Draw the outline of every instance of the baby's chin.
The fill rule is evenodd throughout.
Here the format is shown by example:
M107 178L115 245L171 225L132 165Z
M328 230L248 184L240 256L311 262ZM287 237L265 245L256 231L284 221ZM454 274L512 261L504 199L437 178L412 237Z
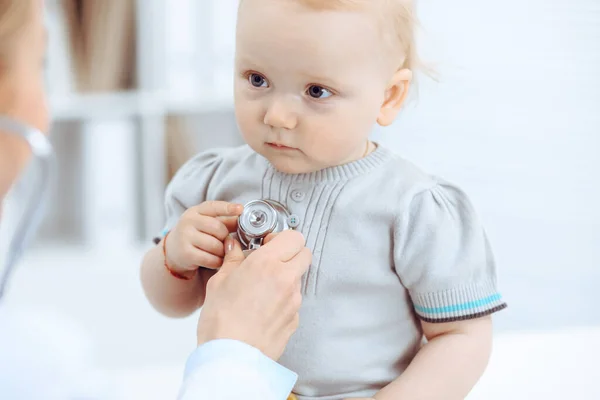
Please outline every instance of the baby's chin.
M277 171L288 174L302 174L314 172L319 170L323 168L321 168L310 164L303 160L296 159L284 157L271 156L267 156L267 158L271 164Z

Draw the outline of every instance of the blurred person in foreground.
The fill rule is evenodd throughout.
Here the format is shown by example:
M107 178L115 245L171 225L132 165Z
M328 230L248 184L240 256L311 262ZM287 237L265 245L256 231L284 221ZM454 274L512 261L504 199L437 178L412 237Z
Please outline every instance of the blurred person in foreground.
M290 337L297 327L300 302L299 281L312 259L301 234L289 231L270 238L267 244L245 259L238 242L228 239L222 269L209 280L205 304L197 328L198 347L189 357L180 394L180 399L285 399L296 382L297 376L277 363ZM35 148L41 146L51 153L51 147L42 132L48 132L49 124L43 81L46 34L43 24L43 3L38 0L0 0L0 204L23 171L38 155ZM37 320L8 304L2 292L0 299L0 399L57 400L81 398L95 399L112 398L99 382L85 371L94 371L84 354L76 354L78 347L68 340L72 331L65 321L44 315L44 321ZM215 202L207 205L210 212L221 213L224 204ZM10 254L1 254L2 258L14 259ZM8 274L0 271L4 281ZM28 226L29 218L20 223Z

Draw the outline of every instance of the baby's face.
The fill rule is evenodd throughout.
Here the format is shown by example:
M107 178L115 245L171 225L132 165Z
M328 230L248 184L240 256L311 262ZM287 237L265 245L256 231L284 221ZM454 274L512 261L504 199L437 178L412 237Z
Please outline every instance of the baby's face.
M391 75L385 59L386 54L381 40L377 17L363 11L315 11L290 0L243 0L238 18L235 71L235 103L238 125L246 142L257 152L264 156L280 171L290 173L310 172L356 160L362 157L366 149L368 137L376 122L385 98L387 86Z

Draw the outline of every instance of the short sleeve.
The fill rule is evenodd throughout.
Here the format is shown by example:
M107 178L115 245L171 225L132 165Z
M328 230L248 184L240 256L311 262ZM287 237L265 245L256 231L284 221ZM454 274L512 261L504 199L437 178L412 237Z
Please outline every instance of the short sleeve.
M394 236L394 259L396 271L402 283L408 290L416 312L420 319L426 322L450 322L481 317L503 309L507 306L497 288L496 265L487 236L469 200L464 193L452 185L445 183L440 183L418 194L412 199L408 208L396 221Z
M207 200L207 193L211 182L219 167L222 163L223 158L218 150L198 154L183 165L176 173L171 181L168 185L165 194L165 211L166 221L162 231L154 238L154 243L159 243L162 239L177 223L182 214L189 208L199 204Z

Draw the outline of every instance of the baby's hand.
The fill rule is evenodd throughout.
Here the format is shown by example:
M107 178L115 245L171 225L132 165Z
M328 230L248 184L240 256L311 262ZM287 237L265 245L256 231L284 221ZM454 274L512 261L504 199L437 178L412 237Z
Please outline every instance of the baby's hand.
M219 201L208 201L189 209L183 214L175 227L168 236L166 244L166 255L169 266L177 272L184 274L202 267L217 269L222 265L224 254L224 242L228 235L237 228L237 217L241 214L243 209L242 205Z

